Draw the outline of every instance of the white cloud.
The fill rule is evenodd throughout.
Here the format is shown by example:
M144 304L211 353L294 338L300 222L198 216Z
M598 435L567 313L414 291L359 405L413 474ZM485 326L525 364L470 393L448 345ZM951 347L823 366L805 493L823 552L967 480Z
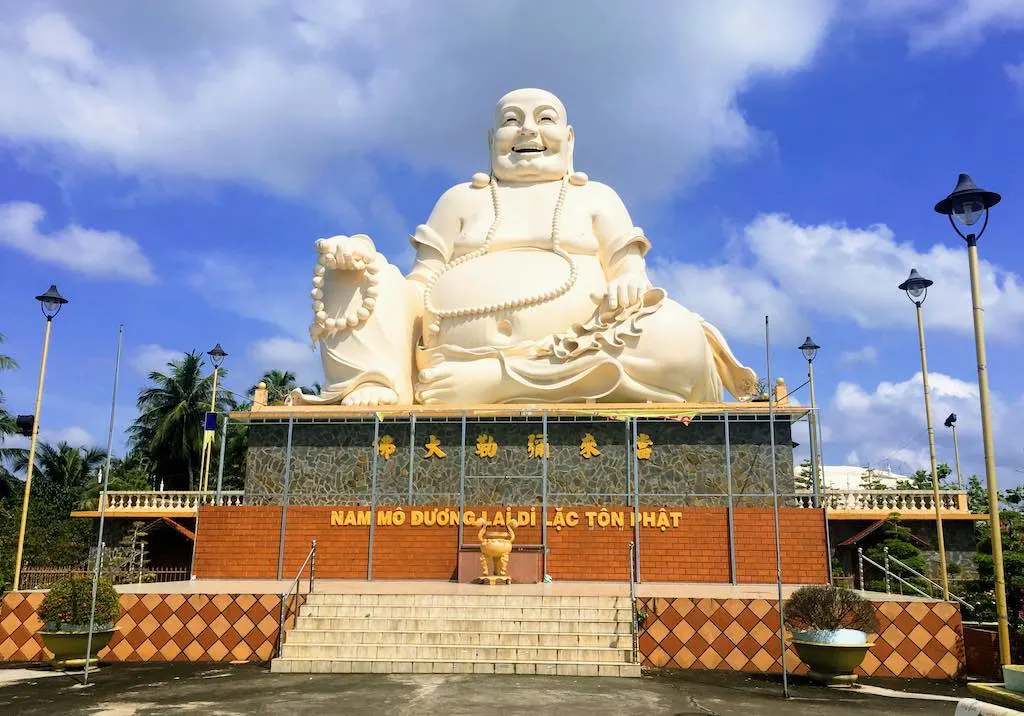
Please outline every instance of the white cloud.
M878 357L878 351L873 345L866 345L858 349L844 351L840 357L841 362L851 365L867 365L875 363Z
M988 31L1005 31L1024 26L1024 4L1019 0L865 0L863 7L866 16L878 20L899 23L907 32L910 49L915 52L923 52L953 47L960 49L973 46L980 42Z
M133 350L130 360L131 366L139 373L145 376L154 371L164 372L168 370L167 365L170 361L182 358L184 352L164 347L158 344L144 344Z
M1007 64L1004 68L1008 77L1016 86L1022 90L1024 90L1024 61L1017 64Z
M720 327L726 335L756 342L763 341L763 316L767 313L773 322L773 336L783 339L800 339L814 314L848 320L867 330L915 325L914 309L904 293L896 289L913 267L934 281L923 308L928 331L940 330L970 334L973 329L967 256L961 245L934 245L923 253L908 243L900 243L885 224L855 229L842 224L799 225L783 214L758 215L734 240L730 263L706 266L664 261L655 263L652 278L687 306ZM1019 340L1024 328L1024 286L1019 276L983 260L980 264L981 293L986 315L987 336L996 340Z
M102 447L89 431L79 426L71 426L55 430L50 429L40 424L39 433L39 441L45 443L53 445L64 442L73 447L79 446L86 447ZM7 438L4 442L4 447L29 449L30 445L30 437L15 435ZM47 416L43 415L44 421Z
M824 441L826 458L830 451L854 452L860 458L850 463L877 466L891 465L894 471L908 473L930 464L921 376L920 372L901 382L883 381L868 389L849 381L838 384L832 401L822 419L840 430ZM932 418L935 431L937 460L953 466L954 458L951 431L943 426L946 416L955 411L964 479L975 473L983 476L984 469L977 384L937 372L929 372ZM1015 438L1024 427L1019 413L1024 401L1015 407L1004 396L994 393L990 396L997 464L1001 485L1012 484L1020 479L1013 470L1024 465L1024 460Z
M9 202L0 205L0 243L38 260L56 264L87 276L123 278L140 283L153 283L156 279L151 264L136 241L116 231L104 231L86 228L73 224L49 233L39 231L46 213L41 206L28 202Z
M597 177L613 169L620 182L639 194L668 193L674 184L700 174L717 153L744 153L757 145L759 131L748 123L736 100L757 78L795 73L810 65L835 15L835 0L740 0L712 3L651 2L639 4L568 2L550 4L539 16L534 3L451 1L440 12L434 4L401 0L248 0L87 3L53 0L12 9L0 37L0 105L0 133L12 140L50 147L69 160L133 175L152 174L259 183L298 196L313 187L340 195L358 189L373 197L378 183L365 158L386 154L419 168L446 170L465 177L482 167L486 157L485 132L495 100L516 86L544 86L562 95L578 133L578 167ZM350 206L363 206L362 196L349 196Z
M295 373L299 382L323 381L319 353L311 348L310 342L305 342L282 336L277 336L257 341L249 346L247 352L259 375L268 370L287 370Z

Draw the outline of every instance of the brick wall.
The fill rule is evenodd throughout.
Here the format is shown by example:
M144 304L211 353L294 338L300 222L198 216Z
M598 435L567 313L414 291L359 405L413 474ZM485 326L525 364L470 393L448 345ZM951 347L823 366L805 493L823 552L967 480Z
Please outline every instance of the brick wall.
M664 529L641 523L640 549L641 579L647 582L695 582L724 583L729 581L728 521L726 508L665 508L676 523ZM198 578L231 577L267 578L277 576L280 520L280 507L231 507L203 506L200 510L194 568ZM318 540L317 575L326 578L366 578L370 528L356 525L331 525L331 513L365 513L365 509L323 506L290 506L286 523L284 576L294 576L314 537ZM600 509L590 506L574 508L579 518L577 526L548 527L548 572L554 580L627 580L629 572L628 544L633 538L630 508L612 508L609 512L621 514L622 527L589 527L583 513ZM409 519L402 525L378 526L374 531L374 578L450 580L456 577L459 529L454 525L411 525ZM788 583L822 583L827 580L823 518L820 510L781 508L783 579ZM740 583L770 583L775 581L774 523L771 509L737 507L734 513L737 578ZM518 528L516 542L520 545L541 543L540 524ZM476 544L476 527L465 527L464 543ZM557 512L552 508L547 515L553 520Z

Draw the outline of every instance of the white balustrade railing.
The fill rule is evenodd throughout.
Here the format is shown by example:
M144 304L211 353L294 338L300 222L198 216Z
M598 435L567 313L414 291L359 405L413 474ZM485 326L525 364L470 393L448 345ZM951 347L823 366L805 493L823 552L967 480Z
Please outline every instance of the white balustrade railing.
M116 512L148 511L159 512L195 512L200 505L217 504L217 492L187 491L108 491L105 511ZM244 502L244 491L221 491L219 504L227 506L240 506Z
M934 512L935 506L933 491L928 490L829 490L823 500L829 510L838 512L911 513ZM966 491L939 491L939 504L941 512L968 513ZM797 506L804 508L813 507L813 495L800 493L797 497Z

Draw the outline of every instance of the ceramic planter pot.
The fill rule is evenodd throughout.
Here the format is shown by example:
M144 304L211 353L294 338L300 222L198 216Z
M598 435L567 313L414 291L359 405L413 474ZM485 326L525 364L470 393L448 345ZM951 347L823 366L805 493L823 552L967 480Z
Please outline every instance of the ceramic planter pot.
M853 672L862 662L873 643L868 641L866 633L858 630L843 629L827 631L794 631L791 642L799 657L810 669L808 675L812 680L829 684L851 684L858 678Z
M88 637L88 631L67 632L63 631L40 631L40 635L46 648L53 654L51 664L55 669L62 670L67 668L84 666L86 662L84 655L87 647ZM99 662L96 656L100 650L107 646L117 628L110 627L105 629L97 628L93 630L89 662L91 666Z
M1024 665L1003 665L1002 669L1004 680L1004 687L1006 690L1018 693L1024 693Z

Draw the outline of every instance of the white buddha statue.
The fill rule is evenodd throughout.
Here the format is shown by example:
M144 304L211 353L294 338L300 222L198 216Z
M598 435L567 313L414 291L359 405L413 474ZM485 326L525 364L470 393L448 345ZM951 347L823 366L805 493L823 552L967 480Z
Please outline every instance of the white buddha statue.
M561 100L545 90L520 88L500 98L488 138L492 171L450 188L439 199L426 223L418 226L411 240L416 250L415 266L405 277L378 252L368 235L337 236L317 241L319 261L314 274L312 339L320 344L326 381L320 397L293 392L291 403L360 405L409 404L470 404L536 402L720 402L725 388L737 398L747 398L755 389L757 374L737 361L719 331L671 299L648 279L644 257L651 245L614 190L573 170L574 133Z

